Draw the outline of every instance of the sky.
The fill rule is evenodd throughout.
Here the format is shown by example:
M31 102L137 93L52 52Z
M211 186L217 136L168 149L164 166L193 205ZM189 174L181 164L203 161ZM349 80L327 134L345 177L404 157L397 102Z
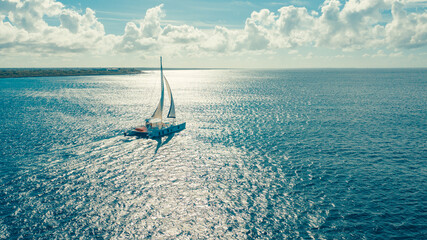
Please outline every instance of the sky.
M164 0L123 0L119 1L105 0L0 0L0 68L27 67L158 67L159 56L163 56L164 67L207 68L378 68L427 67L427 0L318 0L254 1Z

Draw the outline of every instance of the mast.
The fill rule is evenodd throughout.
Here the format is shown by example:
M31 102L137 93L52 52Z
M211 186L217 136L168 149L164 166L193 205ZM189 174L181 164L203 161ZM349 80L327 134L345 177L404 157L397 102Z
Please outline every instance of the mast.
M152 116L152 118L156 118L162 120L162 114L164 102L164 87L163 76L162 61L162 57L160 57L160 64L161 82L161 96L160 101L155 111Z

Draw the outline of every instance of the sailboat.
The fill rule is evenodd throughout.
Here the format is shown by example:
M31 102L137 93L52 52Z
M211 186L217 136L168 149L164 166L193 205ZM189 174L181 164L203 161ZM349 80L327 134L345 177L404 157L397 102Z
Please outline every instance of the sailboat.
M160 138L166 136L168 136L181 131L185 129L187 123L183 123L177 124L176 121L175 106L170 86L166 78L163 73L162 62L162 57L160 57L161 97L156 109L150 118L146 119L144 125L129 130L124 133L125 136L135 136L143 138ZM168 98L170 101L169 110L167 116L173 122L164 121L163 116L163 111L165 95L165 85L168 94Z

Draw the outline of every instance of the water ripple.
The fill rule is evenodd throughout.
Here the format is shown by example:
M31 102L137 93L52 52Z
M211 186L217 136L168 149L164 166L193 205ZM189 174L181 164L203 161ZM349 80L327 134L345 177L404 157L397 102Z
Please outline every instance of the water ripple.
M122 130L140 123L154 109L157 99L151 91L157 87L158 72L135 76L112 76L14 79L0 81L2 107L1 152L4 158L0 160L0 239L104 238L111 239L370 239L410 238L421 239L426 235L426 168L423 161L426 157L425 91L426 73L405 71L391 74L385 70L368 71L350 70L261 71L219 70L193 71L172 71L168 73L177 103L177 114L187 121L187 128L162 145L153 140L124 138Z

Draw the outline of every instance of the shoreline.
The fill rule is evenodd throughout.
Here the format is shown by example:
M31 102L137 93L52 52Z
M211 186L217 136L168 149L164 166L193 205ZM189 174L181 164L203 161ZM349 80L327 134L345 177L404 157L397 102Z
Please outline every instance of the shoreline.
M65 76L79 76L102 75L121 75L136 74L143 73L143 71L139 69L135 68L4 68L0 70L0 78L14 78L37 77L42 77Z

